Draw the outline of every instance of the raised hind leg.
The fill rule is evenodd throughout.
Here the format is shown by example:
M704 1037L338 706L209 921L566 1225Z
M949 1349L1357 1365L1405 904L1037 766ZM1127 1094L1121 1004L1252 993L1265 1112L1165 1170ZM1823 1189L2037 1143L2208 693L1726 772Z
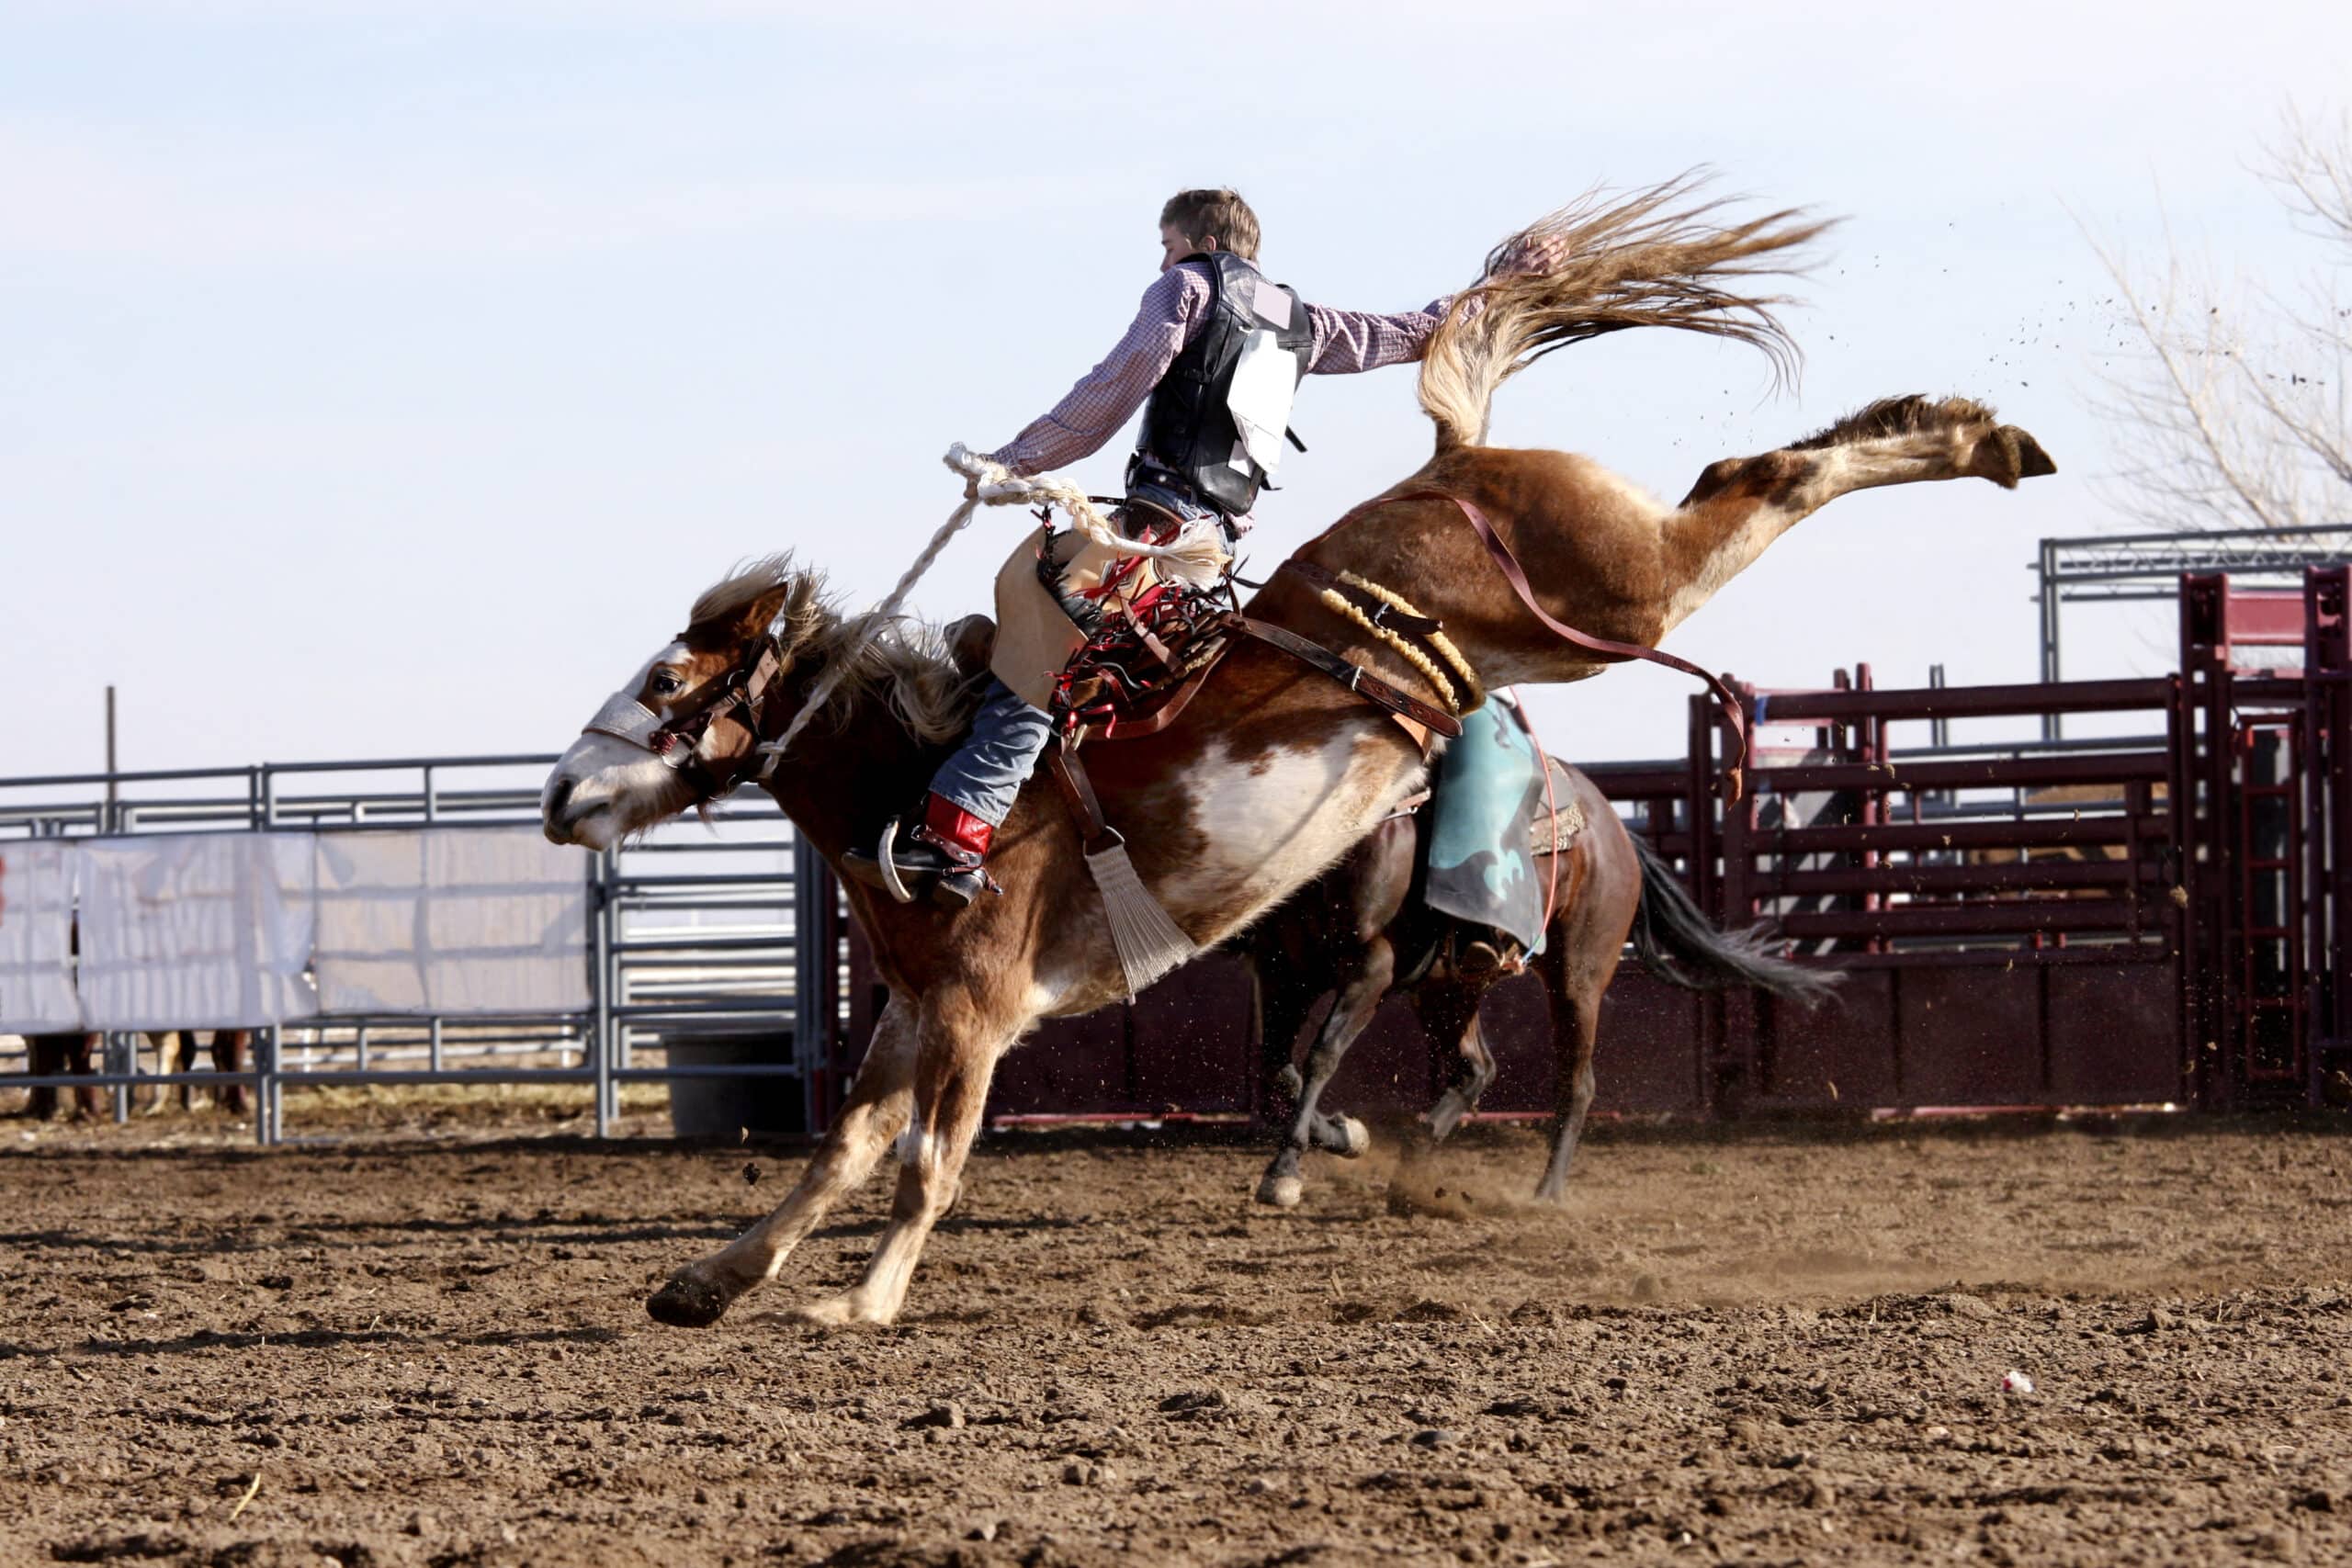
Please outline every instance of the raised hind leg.
M1709 467L1678 508L1662 520L1662 545L1668 581L1676 583L1658 637L1688 617L1789 528L1832 500L1858 490L1896 484L1979 477L2012 490L2022 479L2055 473L2055 464L2029 433L1999 423L1990 408L1968 400L1904 396L1881 400L1800 442L1757 457L1722 460Z
M980 1125L994 1065L1020 1031L1007 1024L981 999L954 989L926 997L922 1010L912 1096L912 1117L899 1141L900 1171L889 1222L876 1243L863 1279L848 1292L810 1304L801 1314L812 1322L888 1324L897 1317L928 1235L958 1197L962 1169Z
M1369 1135L1362 1122L1351 1116L1320 1112L1319 1099L1339 1069L1348 1049L1371 1019L1392 983L1395 971L1395 951L1385 934L1378 934L1357 955L1307 1053L1303 1083L1290 1128L1257 1189L1258 1201L1273 1206L1295 1207L1303 1200L1303 1156L1309 1147L1349 1157L1359 1156L1369 1146Z
M648 1311L659 1321L677 1326L704 1326L716 1321L741 1294L773 1278L789 1254L844 1194L864 1181L908 1120L917 1056L918 1033L913 1006L895 993L885 1006L844 1105L793 1190L775 1210L729 1246L676 1271L648 1303Z

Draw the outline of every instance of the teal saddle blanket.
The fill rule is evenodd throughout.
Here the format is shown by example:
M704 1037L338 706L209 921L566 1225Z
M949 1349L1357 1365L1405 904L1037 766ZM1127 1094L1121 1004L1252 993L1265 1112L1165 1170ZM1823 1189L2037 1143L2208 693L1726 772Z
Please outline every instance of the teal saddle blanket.
M1424 809L1422 828L1426 903L1441 913L1502 931L1532 954L1543 950L1546 890L1536 871L1531 828L1545 800L1543 763L1532 736L1512 700L1498 693L1462 719L1463 734L1450 743L1439 761L1431 800Z

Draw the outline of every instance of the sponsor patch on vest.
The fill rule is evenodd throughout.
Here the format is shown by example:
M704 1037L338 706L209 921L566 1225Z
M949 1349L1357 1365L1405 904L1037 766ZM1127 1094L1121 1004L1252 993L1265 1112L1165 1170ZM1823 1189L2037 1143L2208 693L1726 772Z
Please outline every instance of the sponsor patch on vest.
M1252 309L1261 321L1277 329L1285 329L1291 324L1293 309L1292 298L1284 289L1261 276L1253 281Z

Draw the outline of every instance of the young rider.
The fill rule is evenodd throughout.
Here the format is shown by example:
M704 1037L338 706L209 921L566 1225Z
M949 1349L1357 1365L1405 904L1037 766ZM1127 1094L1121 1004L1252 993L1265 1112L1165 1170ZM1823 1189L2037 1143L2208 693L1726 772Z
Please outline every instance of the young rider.
M1306 304L1257 270L1260 222L1247 203L1231 189L1193 189L1170 197L1160 213L1160 277L1144 292L1136 316L1111 352L1053 408L990 456L1018 477L1062 468L1100 450L1140 408L1145 415L1126 472L1124 516L1131 532L1214 519L1229 544L1250 525L1250 513L1285 432L1290 391L1302 375L1351 374L1418 359L1453 299L1444 297L1419 310L1384 316ZM933 896L950 904L967 904L988 884L980 869L990 842L1051 736L1049 716L991 675L967 740L935 773L920 820L901 829L888 851L902 880L938 877ZM848 869L866 881L884 882L875 858L853 852ZM1533 270L1553 259L1544 254L1512 259L1503 272Z

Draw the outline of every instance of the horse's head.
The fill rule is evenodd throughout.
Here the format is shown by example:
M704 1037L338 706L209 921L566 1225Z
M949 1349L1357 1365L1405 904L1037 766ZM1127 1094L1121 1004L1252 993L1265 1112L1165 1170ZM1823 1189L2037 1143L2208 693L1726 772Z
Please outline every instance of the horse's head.
M760 739L779 733L806 682L792 679L838 623L821 603L816 575L796 570L786 556L762 560L707 591L695 604L688 626L610 697L559 761L542 792L543 828L550 840L597 850L726 794L755 768Z

